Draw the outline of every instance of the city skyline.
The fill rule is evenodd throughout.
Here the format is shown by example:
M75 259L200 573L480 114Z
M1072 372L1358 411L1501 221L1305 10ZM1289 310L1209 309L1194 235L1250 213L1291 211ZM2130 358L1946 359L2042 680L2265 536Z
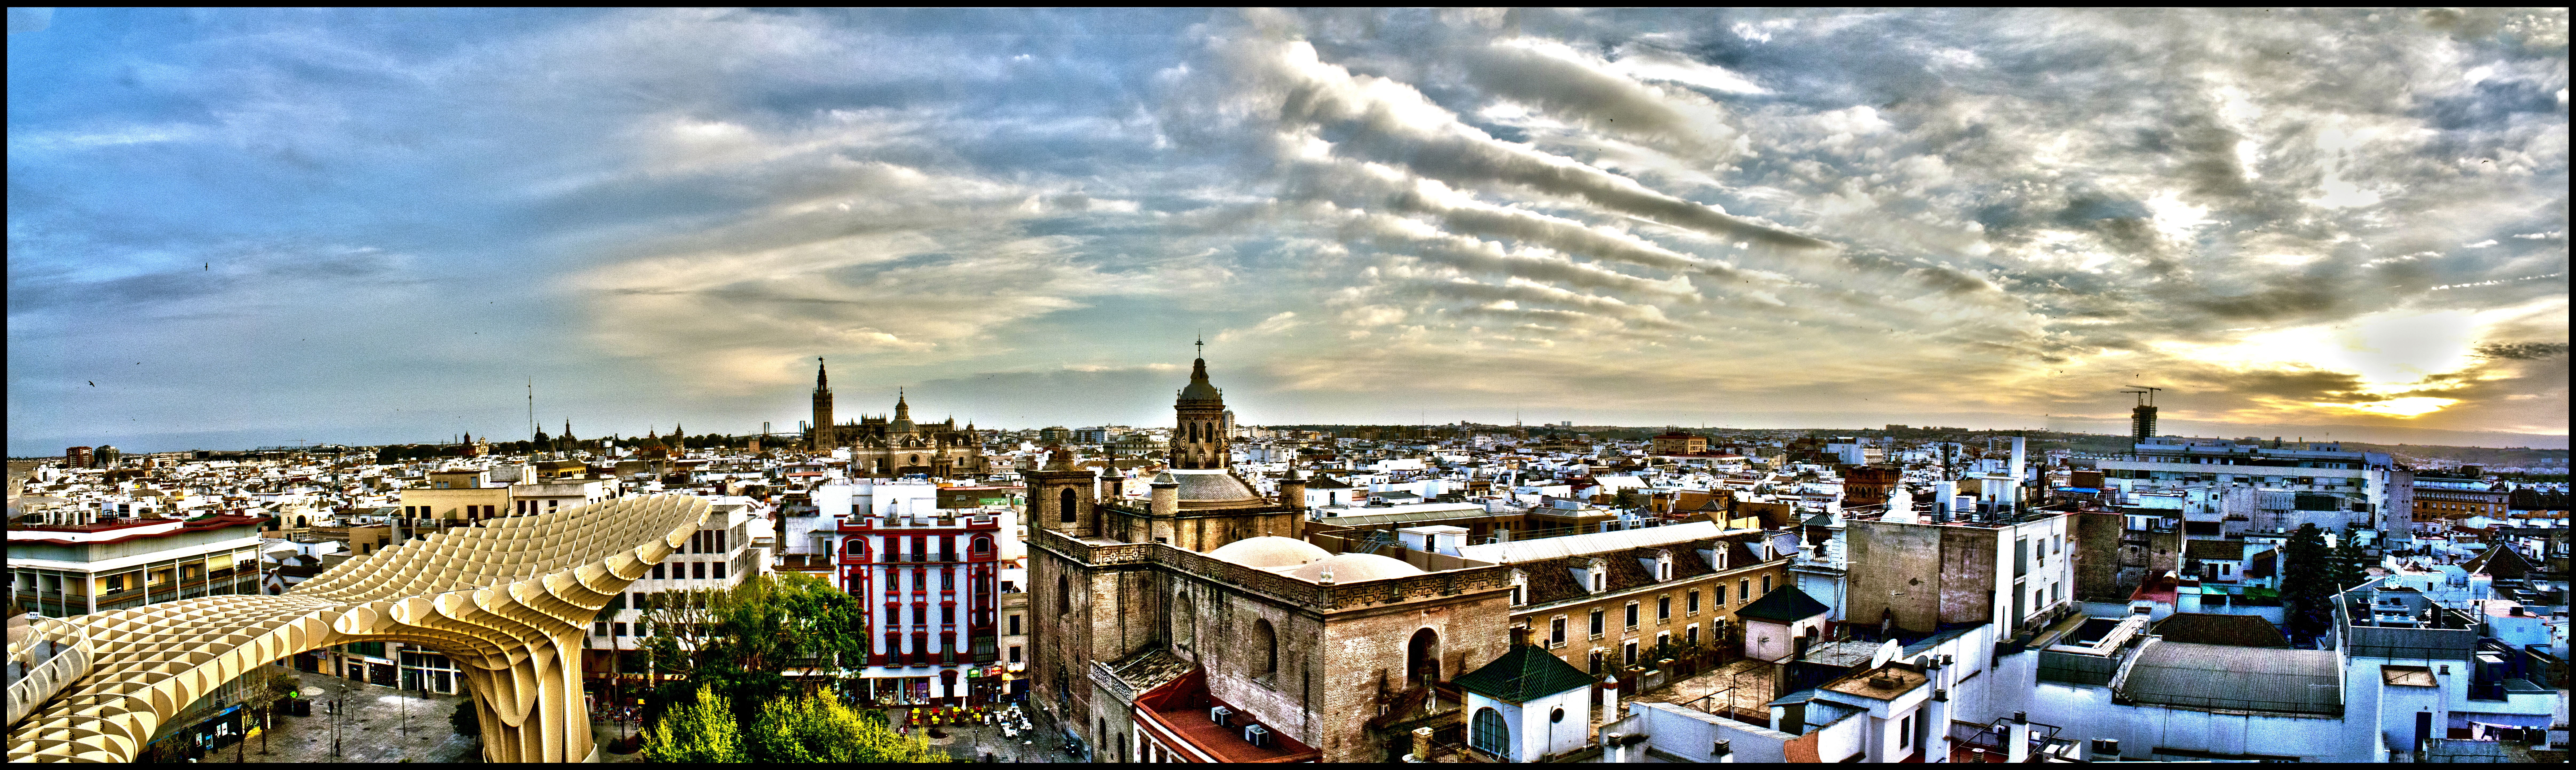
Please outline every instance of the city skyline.
M889 413L901 385L918 418L1011 428L1118 423L1157 427L1203 333L1212 375L1246 424L1554 423L1779 428L1900 424L2125 432L2128 385L2157 385L2168 432L2564 448L2566 424L2566 12L2452 12L1382 12L11 11L10 454L114 443L131 451L524 436L533 378L535 423L579 435L790 430L803 415L815 357L831 359L840 415Z

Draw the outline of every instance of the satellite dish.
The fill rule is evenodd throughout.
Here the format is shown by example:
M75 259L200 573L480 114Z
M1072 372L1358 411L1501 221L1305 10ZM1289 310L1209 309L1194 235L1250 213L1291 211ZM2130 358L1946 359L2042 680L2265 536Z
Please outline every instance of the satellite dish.
M1902 646L1893 638L1885 641L1873 656L1870 667L1873 671L1884 666L1899 655L1902 651Z

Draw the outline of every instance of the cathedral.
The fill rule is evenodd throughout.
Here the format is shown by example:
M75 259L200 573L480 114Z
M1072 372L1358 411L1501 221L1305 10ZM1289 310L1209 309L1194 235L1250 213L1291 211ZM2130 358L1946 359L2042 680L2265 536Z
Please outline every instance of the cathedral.
M1046 710L1089 745L1094 762L1205 762L1390 761L1411 751L1414 728L1458 721L1455 707L1424 718L1433 687L1505 654L1512 576L1510 568L1418 552L1401 559L1367 552L1332 553L1305 540L1304 481L1293 472L1279 482L1279 499L1266 498L1231 468L1222 396L1200 358L1176 401L1169 467L1146 480L1149 493L1140 502L1122 493L1123 478L1080 465L1062 446L1051 446L1045 467L1020 472L1028 487L1027 516L1033 647L1031 705Z
M971 423L961 429L952 417L938 423L916 424L910 416L908 403L900 393L892 416L864 416L849 422L834 424L834 399L823 364L818 360L817 384L812 397L813 420L808 438L810 447L818 453L839 449L848 450L852 477L887 477L916 474L944 477L980 474L987 471L980 438Z

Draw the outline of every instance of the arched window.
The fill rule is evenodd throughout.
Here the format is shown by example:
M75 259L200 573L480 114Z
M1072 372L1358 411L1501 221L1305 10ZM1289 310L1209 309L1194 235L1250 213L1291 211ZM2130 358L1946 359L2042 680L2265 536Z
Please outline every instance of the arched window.
M992 548L992 541L989 537L979 536L973 539L972 549L974 553L979 554L990 553Z
M1076 509L1077 501L1074 489L1066 488L1061 493L1059 499L1059 523L1071 524L1076 522Z
M1490 706L1478 710L1473 718L1471 726L1471 747L1499 756L1509 756L1508 728L1500 712Z
M1440 678L1440 665L1438 661L1438 634L1431 629L1425 627L1412 636L1408 646L1407 685L1428 685Z
M1056 589L1058 599L1058 615L1069 615L1072 611L1070 596L1069 581L1066 576L1059 574Z
M1272 624L1267 619L1256 619L1253 630L1255 654L1261 656L1255 660L1255 676L1265 678L1275 676L1278 668L1279 651L1276 633Z

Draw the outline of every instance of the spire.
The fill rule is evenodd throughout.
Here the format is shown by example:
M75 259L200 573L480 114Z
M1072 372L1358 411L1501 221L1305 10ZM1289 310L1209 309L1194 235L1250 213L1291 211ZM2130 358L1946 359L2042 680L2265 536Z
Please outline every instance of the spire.
M818 363L817 382L816 391L822 391L828 390L827 372L823 357L818 357Z
M895 419L909 421L908 408L908 404L905 398L903 388L899 385L898 392L898 402L896 406Z

